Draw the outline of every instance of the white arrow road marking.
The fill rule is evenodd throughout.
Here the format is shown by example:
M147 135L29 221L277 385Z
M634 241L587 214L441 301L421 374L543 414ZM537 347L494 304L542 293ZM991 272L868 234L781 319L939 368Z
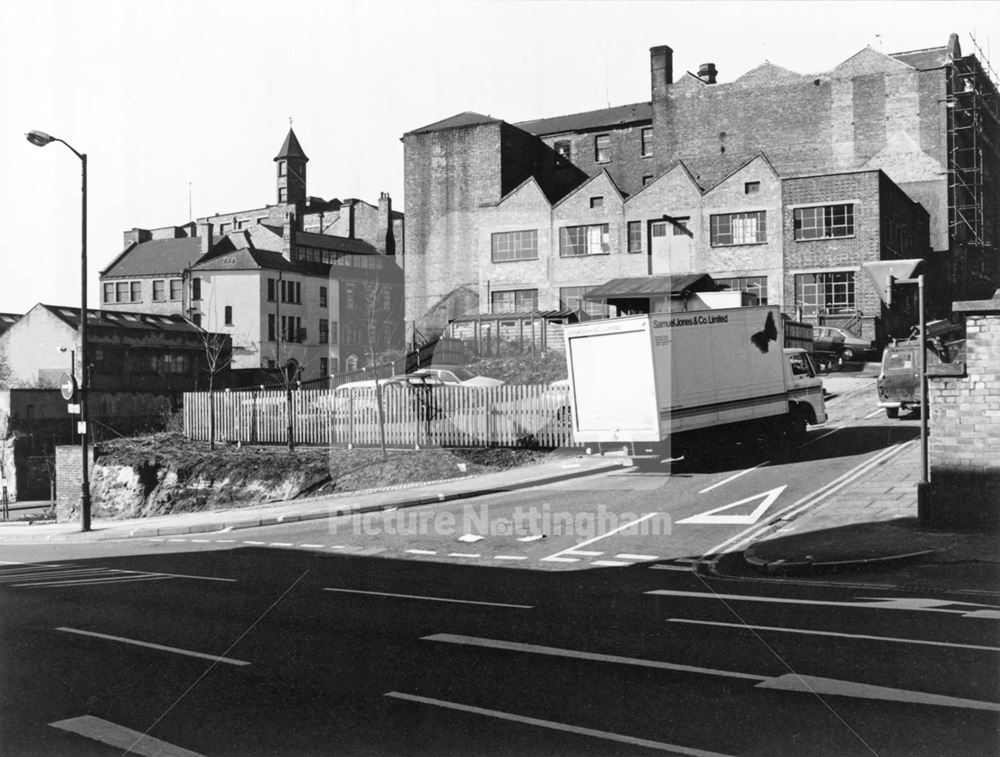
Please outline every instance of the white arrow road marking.
M427 697L392 691L384 694L386 697L444 708L508 721L533 726L643 747L691 757L727 757L721 753L686 747L610 732L530 717Z
M394 598L412 599L441 602L511 608L518 609L533 609L532 605L499 603L484 601L478 601L420 595L411 595L395 593L369 591L338 588L324 588L325 591L366 595Z
M54 630L68 633L124 643L183 655L198 658L239 666L245 666L251 664L248 662L220 656L196 652L148 642L66 627L59 627Z
M881 700L1000 712L1000 704L989 702L879 686L791 673L773 678L757 685L757 688L825 695L832 695L856 698Z
M87 715L50 723L51 727L77 734L127 752L145 757L202 757L200 754L152 737L138 731L92 716Z
M644 521L659 514L660 513L654 512L645 515L635 520L624 524L606 533L597 536L547 557L541 558L541 561L550 561L563 562L576 561L577 557L565 557L568 556L596 556L603 553L581 551L581 548L626 529L635 526Z
M690 592L663 589L645 592L650 595L670 596L783 604L793 604L870 609L939 612L959 615L971 618L1000 619L1000 609L994 606L962 601L916 598L863 598L859 601L838 601L798 599L735 594L722 594L710 592ZM952 605L990 608L985 610L945 609Z
M435 634L421 638L424 640L534 654L636 666L755 681L755 687L821 695L825 694L867 699L877 699L981 710L1000 711L1000 704L860 683L791 673L778 676L765 676L644 659L592 653L569 649L450 634Z
M773 489L706 512L677 521L676 524L724 524L751 525L757 522L774 503L788 485L784 485ZM719 513L740 507L759 499L763 501L749 514L729 515L717 515Z
M835 632L810 629L793 628L710 621L680 618L667 618L668 622L697 625L702 625L738 629L749 629L763 631L812 635L893 643L936 646L983 651L1000 652L1000 647L956 643L894 637L884 637L872 635Z

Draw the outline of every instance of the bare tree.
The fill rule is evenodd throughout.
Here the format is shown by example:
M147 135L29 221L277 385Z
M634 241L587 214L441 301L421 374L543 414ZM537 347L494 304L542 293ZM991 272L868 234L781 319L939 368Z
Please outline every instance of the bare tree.
M401 332L402 320L397 318L398 312L393 306L392 289L377 273L365 280L359 309L361 313L365 349L367 361L373 368L377 368L380 358L384 357ZM385 413L382 390L376 369L374 373L378 417L380 446L383 457L387 457L385 421Z
M216 377L231 364L233 357L232 339L227 335L204 330L200 333L208 378L209 425L210 448L214 450L216 439L216 416L214 400L214 388Z
M304 369L311 363L304 341L304 334L289 334L281 333L274 352L274 359L286 398L286 418L287 422L286 435L287 444L289 451L294 451L295 437L293 403L293 391L300 386L300 377Z

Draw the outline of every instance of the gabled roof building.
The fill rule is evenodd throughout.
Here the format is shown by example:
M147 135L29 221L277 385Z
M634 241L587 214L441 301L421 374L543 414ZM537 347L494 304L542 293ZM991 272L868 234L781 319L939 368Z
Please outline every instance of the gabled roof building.
M102 272L102 308L182 315L211 330L231 335L234 347L232 368L257 383L263 371L292 368L298 380L325 380L331 373L359 368L372 361L372 353L402 345L402 294L403 214L393 210L390 196L383 192L376 206L355 198L325 200L307 194L306 174L308 159L291 128L276 156L276 202L259 208L216 214L179 226L152 230L134 229L124 232L125 249Z
M963 55L956 34L943 47L886 55L868 47L826 72L802 75L767 61L730 82L723 82L714 63L674 77L674 53L667 45L650 49L650 102L509 124L498 118L467 113L403 134L407 206L406 319L417 330L437 330L462 313L522 309L536 297L539 310L556 309L579 301L591 311L603 306L580 296L611 278L643 275L707 273L724 286L748 290L792 315L845 325L870 337L885 335L880 301L860 270L863 261L921 256L930 262L931 300L944 308L952 300L992 291L1000 281L1000 255L995 247L1000 230L1000 100L980 55Z

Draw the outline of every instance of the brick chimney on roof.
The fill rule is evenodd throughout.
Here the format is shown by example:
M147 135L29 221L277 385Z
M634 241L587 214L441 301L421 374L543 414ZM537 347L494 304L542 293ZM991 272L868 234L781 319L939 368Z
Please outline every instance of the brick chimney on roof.
M698 71L698 77L708 84L716 84L717 74L718 73L714 63L709 62L701 64Z
M651 76L651 93L654 100L660 95L664 95L668 86L672 84L673 78L672 68L673 64L672 56L673 52L669 46L664 45L650 48Z

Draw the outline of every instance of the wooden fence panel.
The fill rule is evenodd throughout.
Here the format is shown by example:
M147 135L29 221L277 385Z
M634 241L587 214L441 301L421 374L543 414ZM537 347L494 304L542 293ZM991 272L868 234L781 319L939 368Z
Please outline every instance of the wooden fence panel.
M490 387L388 385L381 388L381 418L378 391L372 387L339 392L328 390L264 390L215 392L210 401L207 393L185 393L182 417L187 438L208 441L214 408L216 441L268 444L287 444L289 416L292 421L292 432L295 444L380 446L383 434L388 447L460 446L536 446L550 448L572 443L568 392L543 385L505 385Z

